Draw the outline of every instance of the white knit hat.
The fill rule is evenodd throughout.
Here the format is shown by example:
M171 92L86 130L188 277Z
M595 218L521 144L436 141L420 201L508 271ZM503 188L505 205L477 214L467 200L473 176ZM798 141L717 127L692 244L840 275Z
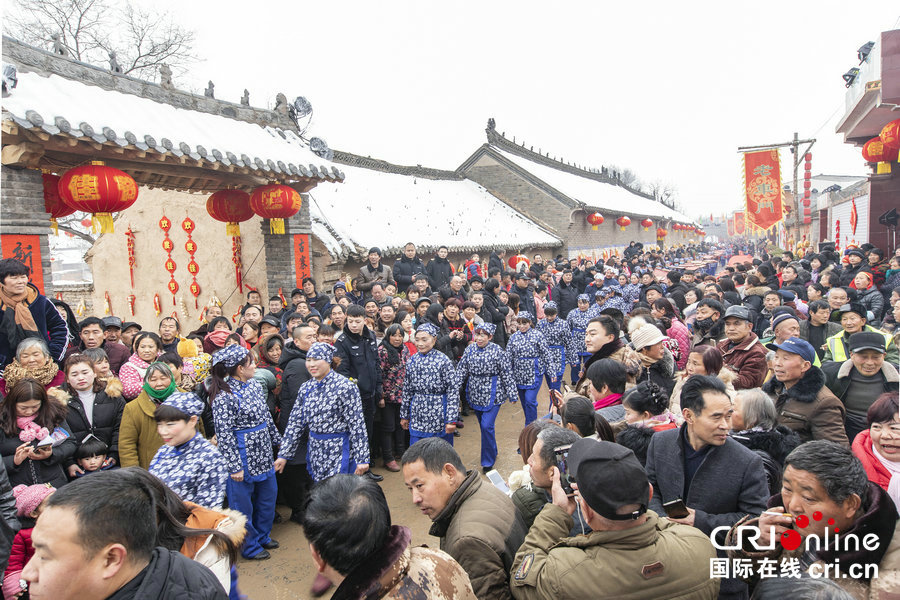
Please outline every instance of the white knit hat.
M631 333L631 339L632 347L638 351L649 346L656 344L662 341L665 337L656 326L648 323L641 326Z

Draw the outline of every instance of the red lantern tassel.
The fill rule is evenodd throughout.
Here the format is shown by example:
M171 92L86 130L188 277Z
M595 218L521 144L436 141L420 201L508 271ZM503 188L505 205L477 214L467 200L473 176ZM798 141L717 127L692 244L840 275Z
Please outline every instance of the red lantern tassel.
M227 235L232 236L239 236L241 235L240 231L240 227L238 222L228 222L226 225L226 231Z
M280 218L271 218L270 221L270 233L275 234L284 234L285 230L284 219Z

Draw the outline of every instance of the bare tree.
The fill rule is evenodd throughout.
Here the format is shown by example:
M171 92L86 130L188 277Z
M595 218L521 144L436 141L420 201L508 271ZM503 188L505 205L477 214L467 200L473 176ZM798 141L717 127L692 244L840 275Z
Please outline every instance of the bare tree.
M655 180L646 186L646 191L652 195L656 200L669 207L674 209L675 205L674 195L675 197L676 188L671 184L662 182L661 180Z
M631 187L640 188L640 183L637 174L630 169L620 167L615 165L611 165L607 168L618 173L620 181L625 185Z
M110 53L114 53L123 73L145 79L152 79L160 65L167 64L175 71L184 72L189 64L197 59L192 53L195 33L174 22L168 14L136 8L129 2L113 2L109 0L16 0L7 18L7 26L9 34L27 43L51 49L57 41L74 59L96 65L107 65L110 59Z

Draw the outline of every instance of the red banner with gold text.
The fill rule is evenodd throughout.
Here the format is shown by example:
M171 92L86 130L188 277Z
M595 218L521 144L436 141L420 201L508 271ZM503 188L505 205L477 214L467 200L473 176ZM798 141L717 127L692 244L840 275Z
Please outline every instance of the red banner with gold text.
M40 292L44 294L44 277L40 247L40 235L11 235L7 234L0 237L0 246L2 246L2 258L12 258L21 262L29 269L29 281L37 287Z
M783 219L782 194L780 171L780 160L778 150L774 149L764 151L744 153L744 175L746 206L746 219L747 225L754 226L765 230L770 228Z
M746 230L745 223L745 211L736 211L734 214L734 224L735 234L739 236L744 235Z
M735 230L734 221L732 217L728 217L727 220L727 232L729 237L734 236L735 234Z

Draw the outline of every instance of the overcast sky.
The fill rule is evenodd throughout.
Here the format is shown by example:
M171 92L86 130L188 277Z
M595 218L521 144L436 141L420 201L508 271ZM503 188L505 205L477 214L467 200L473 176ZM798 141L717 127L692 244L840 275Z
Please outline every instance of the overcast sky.
M865 174L865 166L858 149L845 145L833 129L844 112L843 72L857 64L856 49L883 31L900 26L897 1L729 2L466 2L346 2L152 0L197 32L197 54L204 59L178 87L202 89L211 78L218 98L238 100L246 87L254 106L272 106L276 92L308 97L315 109L311 133L326 139L331 147L394 162L454 169L483 142L487 118L495 117L498 130L571 161L593 166L616 165L633 169L643 181L661 180L674 186L682 206L693 216L737 208L741 203L741 163L737 146L789 141L794 132L819 139L813 150L813 174ZM791 177L790 153L781 153L785 180Z

